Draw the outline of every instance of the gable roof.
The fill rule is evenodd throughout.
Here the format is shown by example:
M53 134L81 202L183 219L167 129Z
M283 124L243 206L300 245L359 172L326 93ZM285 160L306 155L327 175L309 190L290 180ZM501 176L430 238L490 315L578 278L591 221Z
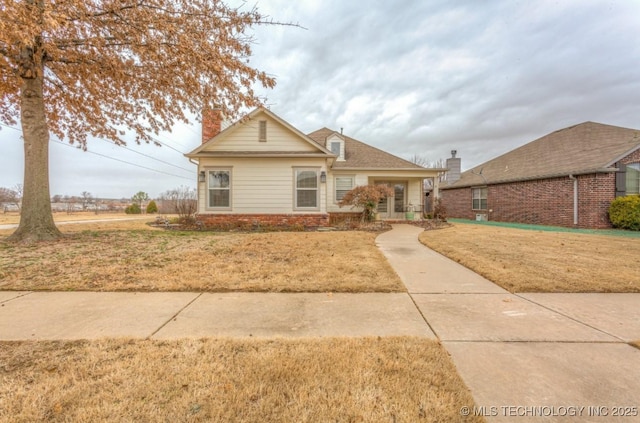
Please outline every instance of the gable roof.
M631 129L591 122L586 122L553 132L462 173L460 180L441 188L443 189L530 180L602 172L611 172L616 170L614 166L616 162L640 147L640 130Z
M339 136L345 141L345 154L344 161L334 161L332 169L340 170L363 169L391 169L424 170L425 168L416 164L393 155L325 127L309 134L307 136L321 146L326 148L325 146L327 138L334 134Z
M190 158L220 156L277 156L281 157L290 155L297 156L322 157L336 157L333 153L325 148L324 145L319 144L297 129L268 109L263 107L258 107L242 118L227 127L218 134L189 153L184 155ZM226 137L230 133L246 122L256 118L262 114L268 116L293 133L304 142L312 146L317 151L309 152L292 151L288 152L278 151L271 152L259 151L207 151L210 147Z

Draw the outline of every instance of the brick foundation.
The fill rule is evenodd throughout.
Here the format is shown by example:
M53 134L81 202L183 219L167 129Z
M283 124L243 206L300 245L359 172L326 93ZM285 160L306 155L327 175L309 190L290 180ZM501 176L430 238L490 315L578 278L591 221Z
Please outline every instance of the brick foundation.
M218 228L231 229L235 228L248 230L263 227L284 228L297 228L320 227L329 225L329 214L199 214L195 218L207 228Z
M346 223L351 222L360 222L362 219L362 212L333 212L329 214L329 225L337 225Z

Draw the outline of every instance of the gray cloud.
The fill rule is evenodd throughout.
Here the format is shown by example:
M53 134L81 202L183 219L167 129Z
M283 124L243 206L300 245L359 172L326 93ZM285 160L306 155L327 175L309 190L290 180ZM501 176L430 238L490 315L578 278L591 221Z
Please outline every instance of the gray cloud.
M640 90L640 45L640 3L621 0L604 2L593 0L519 2L515 1L365 1L361 2L272 0L257 3L259 10L279 21L298 22L307 29L267 25L256 30L253 65L277 77L276 89L264 92L273 111L306 133L324 126L344 129L346 134L403 157L421 154L432 160L448 157L450 149L457 149L466 169L555 130L588 120L640 129L640 103L635 96ZM80 181L101 191L106 178L113 190L129 197L141 185L153 194L189 181L167 177L89 157L79 158L70 153L55 160L52 192L71 193ZM162 139L176 141L186 151L198 145L198 127L182 127ZM189 167L188 161L174 152L148 146L140 150ZM0 187L18 172L5 170L5 158L0 156ZM171 171L168 167L139 159L139 163ZM3 148L9 131L1 130ZM88 168L73 173L71 169L87 164ZM9 150L12 162L18 161L16 153Z

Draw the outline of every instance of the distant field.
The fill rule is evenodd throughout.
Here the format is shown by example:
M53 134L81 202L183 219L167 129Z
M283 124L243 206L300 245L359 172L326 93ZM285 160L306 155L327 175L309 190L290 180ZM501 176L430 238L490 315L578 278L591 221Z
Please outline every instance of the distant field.
M150 220L154 220L156 215L133 215L122 213L99 212L97 215L95 212L75 212L71 213L61 212L53 213L54 221L59 222L103 219L146 218ZM0 212L0 225L7 224L18 224L20 220L20 214L16 212L12 212L4 213Z

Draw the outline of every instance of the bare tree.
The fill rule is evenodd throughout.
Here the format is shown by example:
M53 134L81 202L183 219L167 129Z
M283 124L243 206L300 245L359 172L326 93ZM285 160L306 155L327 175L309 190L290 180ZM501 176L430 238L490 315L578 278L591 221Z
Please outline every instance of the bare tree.
M446 160L441 158L434 161L430 161L426 156L418 154L413 154L409 160L413 163L426 168L432 168L441 169L446 167Z
M82 209L85 210L89 207L88 206L94 202L94 199L90 192L84 191L81 194Z
M0 187L0 203L3 207L3 211L6 213L8 209L7 205L12 205L16 206L19 211L19 196L16 190L4 187Z
M181 219L187 219L193 217L197 210L197 190L184 186L179 187L167 191L160 196L161 205L160 210L161 213L177 213Z
M249 65L252 38L245 33L256 24L271 24L255 9L234 8L219 0L65 0L24 0L20 1L3 1L0 7L0 122L16 124L19 118L23 133L25 156L23 209L20 224L9 240L25 242L59 238L60 234L53 221L49 189L49 142L50 134L86 149L88 135L108 139L120 145L124 144L125 128L134 133L136 142L155 143L153 136L172 127L177 121L186 122L189 113L199 115L203 109L217 107L228 117L235 118L242 108L259 106L262 102L253 89L254 84L273 88L275 79Z
M418 166L427 167L429 163L429 161L426 156L421 155L417 154L414 153L409 160L410 161Z

